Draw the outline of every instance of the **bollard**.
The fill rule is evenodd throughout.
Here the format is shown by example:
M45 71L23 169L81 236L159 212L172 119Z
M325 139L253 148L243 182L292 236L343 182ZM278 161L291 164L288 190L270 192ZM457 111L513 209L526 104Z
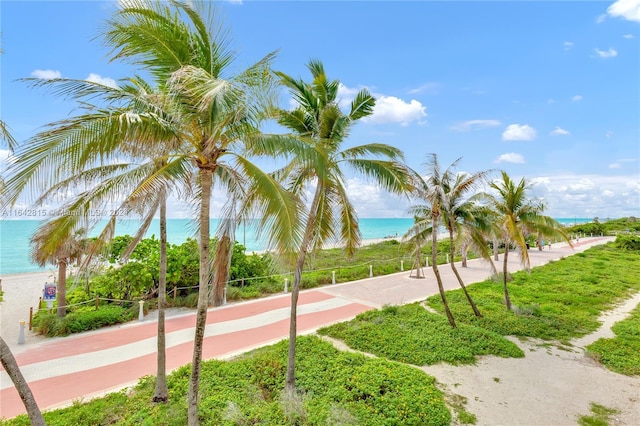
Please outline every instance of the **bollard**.
M400 267L401 271L404 271L404 262L405 261L401 260L401 265Z
M336 271L332 271L332 284L335 285L336 283Z
M288 278L285 278L284 283L284 292L285 294L288 293Z
M139 314L138 319L139 321L143 321L144 317L144 311L143 309L144 305L144 301L139 301Z
M25 321L23 320L22 319L19 323L19 327L20 327L19 331L18 344L24 344L25 342L25 333L24 329L25 325Z
M371 265L369 265L369 277L373 277L373 272L372 270L373 266Z

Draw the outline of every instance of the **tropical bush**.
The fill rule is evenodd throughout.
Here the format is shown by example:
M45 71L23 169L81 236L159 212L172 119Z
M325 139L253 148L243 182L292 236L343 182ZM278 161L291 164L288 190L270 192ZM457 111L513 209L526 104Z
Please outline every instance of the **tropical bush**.
M617 235L615 242L616 247L620 248L620 249L636 251L640 251L640 236L632 235Z
M127 308L118 305L110 304L101 306L97 310L95 306L79 308L62 318L58 317L55 312L41 311L37 312L33 319L33 326L38 333L51 337L60 336L91 330L129 321L135 318L138 313L138 306Z
M372 359L359 354L339 351L329 344L314 336L300 336L298 340L297 386L301 393L292 398L282 394L286 371L287 341L246 354L233 361L203 361L200 389L201 402L199 408L200 417L208 424L223 425L263 424L274 425L447 425L451 423L451 414L446 406L443 393L437 389L434 378L415 368L381 359ZM178 368L168 377L169 401L166 405L151 403L155 385L154 377L143 378L133 390L118 392L86 403L76 402L73 406L43 413L47 424L53 426L88 424L111 424L115 425L144 424L182 425L186 416L186 399L190 369L189 365ZM0 421L0 425L29 425L29 419L24 415L11 420Z

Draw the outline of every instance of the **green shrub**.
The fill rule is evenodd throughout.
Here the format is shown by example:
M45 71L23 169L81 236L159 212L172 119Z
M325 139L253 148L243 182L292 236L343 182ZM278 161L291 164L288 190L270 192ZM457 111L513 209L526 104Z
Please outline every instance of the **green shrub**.
M635 251L640 251L640 236L634 235L617 235L615 242L616 247L626 250Z
M40 311L34 316L33 325L37 332L51 337L71 334L96 329L107 326L129 321L135 318L138 309L126 308L116 305L103 305L97 310L93 307L84 307L68 314L64 317L60 318L53 312Z

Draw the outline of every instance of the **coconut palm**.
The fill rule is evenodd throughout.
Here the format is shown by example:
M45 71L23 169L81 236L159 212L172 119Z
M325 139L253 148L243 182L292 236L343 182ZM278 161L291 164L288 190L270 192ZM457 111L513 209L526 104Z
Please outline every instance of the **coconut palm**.
M430 165L431 174L429 180L429 185L432 191L431 201L439 204L442 217L442 223L449 233L450 261L450 266L474 313L478 317L483 317L467 290L454 262L455 249L454 236L462 241L463 236L462 229L465 229L470 241L482 241L475 227L478 221L474 216L476 205L474 201L466 196L478 183L488 175L489 171L476 172L472 174L464 173L455 173L455 168L461 160L461 157L455 161L442 173L438 172L440 168L438 163L437 154L431 154Z
M516 184L505 171L501 171L501 180L490 182L490 187L497 192L496 196L489 194L485 195L496 215L496 224L505 246L503 261L503 288L506 307L510 311L512 307L507 285L509 247L513 244L518 250L522 264L526 269L530 270L530 263L526 241L526 234L531 233L539 233L543 236L562 238L571 245L570 239L558 222L547 216L541 214L544 206L540 203L527 197L527 181L523 178Z
M208 4L198 3L194 5L175 1L166 2L127 1L108 22L104 35L106 44L113 48L112 59L124 59L143 66L159 82L166 84L175 100L179 137L182 142L181 158L193 162L198 174L200 279L192 368L188 400L188 421L191 426L198 423L198 393L207 307L207 294L212 280L209 255L209 234L210 202L214 180L224 189L242 188L246 182L249 186L245 212L255 208L264 225L272 225L268 243L286 250L298 241L297 203L273 178L258 168L244 154L249 144L265 142L257 130L262 115L264 95L270 87L269 65L274 55L268 55L259 62L243 71L233 74L234 52L229 49L225 33L215 21L215 14ZM265 143L262 148L281 149Z
M398 149L384 144L369 144L343 149L342 145L355 121L372 114L375 100L366 89L359 91L352 102L348 114L342 111L338 103L339 80L328 80L321 61L311 60L307 66L313 79L308 83L280 72L276 73L295 101L297 106L291 110L281 110L277 122L289 129L307 146L307 154L304 160L297 158L281 171L293 193L301 196L310 183L316 186L306 213L304 232L295 263L291 300L288 361L286 381L286 390L292 393L295 389L295 359L297 328L297 304L303 267L308 253L316 250L332 239L337 239L344 244L347 255L351 256L361 241L356 212L348 197L343 168L348 167L364 175L391 192L400 193L407 191L411 182L409 171L401 164L402 154Z
M67 267L75 261L78 261L82 256L85 250L86 244L86 234L82 228L73 233L66 232L58 227L58 223L65 220L65 217L59 217L44 223L39 227L31 239L31 243L32 247L31 254L32 259L39 265L44 266L49 263L57 266L58 270L57 286L58 290L57 295L57 316L63 318L66 314L66 291Z

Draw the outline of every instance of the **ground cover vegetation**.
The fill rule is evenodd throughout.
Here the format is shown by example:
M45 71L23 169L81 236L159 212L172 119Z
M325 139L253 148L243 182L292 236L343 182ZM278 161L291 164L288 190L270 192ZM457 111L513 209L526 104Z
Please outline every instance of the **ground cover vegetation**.
M611 418L615 415L619 413L619 410L612 408L607 407L596 403L591 403L590 408L591 415L583 415L578 418L578 424L581 426L609 426L614 419Z
M203 424L218 425L445 425L450 424L451 416L443 394L437 387L433 378L414 368L382 359L372 359L356 353L339 351L330 344L314 336L302 336L297 339L298 352L296 377L297 393L292 397L283 391L286 372L288 345L286 341L251 352L231 361L207 361L203 363L199 417ZM170 374L167 381L171 398L167 404L154 404L150 402L155 379L150 376L143 379L129 392L118 392L90 402L77 402L71 407L43 413L49 426L109 424L115 425L146 424L183 425L186 414L185 398L187 394L190 366L186 365ZM0 422L4 426L29 425L29 419L23 415L14 419Z
M469 315L464 295L457 291L447 292L451 310L462 323L476 325L499 334L555 340L565 343L572 339L595 331L599 325L598 318L601 313L613 307L615 303L640 290L640 283L637 279L640 274L640 252L622 250L613 243L591 248L585 251L531 270L514 273L510 285L514 302L512 313L504 310L504 300L498 291L499 284L493 281L473 284L473 297L483 309L484 319ZM433 296L428 299L429 306L443 313L440 298Z
M611 370L622 374L640 376L640 305L632 311L631 316L626 319L615 324L612 329L616 336L612 338L602 338L587 346L587 353L595 359Z

